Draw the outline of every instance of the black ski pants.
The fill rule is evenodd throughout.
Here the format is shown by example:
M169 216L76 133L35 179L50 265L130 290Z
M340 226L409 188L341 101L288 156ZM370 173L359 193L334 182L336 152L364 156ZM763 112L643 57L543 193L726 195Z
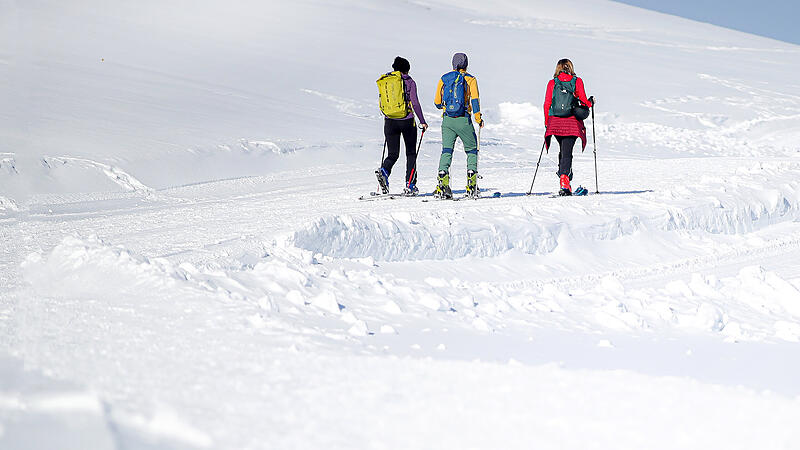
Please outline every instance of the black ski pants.
M568 175L571 181L572 177L573 148L577 138L576 136L555 136L556 139L560 146L559 157L559 168L557 174L559 175Z
M392 168L399 158L400 148L400 139L402 135L405 144L406 156L406 174L403 183L405 186L414 173L411 182L415 184L417 178L416 169L416 150L415 145L417 137L417 130L414 117L400 120L385 118L384 131L388 153L386 158L382 163L382 167L389 174L391 174Z

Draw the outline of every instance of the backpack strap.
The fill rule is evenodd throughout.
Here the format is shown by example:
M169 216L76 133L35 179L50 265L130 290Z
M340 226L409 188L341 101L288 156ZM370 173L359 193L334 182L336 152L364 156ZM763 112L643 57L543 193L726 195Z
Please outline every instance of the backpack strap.
M405 80L401 72L400 76L402 84L403 90L403 94L407 113L410 114L413 112L412 106L411 104L410 93L407 89Z
M572 75L572 79L568 81L563 81L559 79L558 80L558 76L554 77L554 83L561 86L565 85L572 84L573 86L572 92L573 96L577 97L576 91L577 89L577 75ZM554 84L554 88L555 90L555 86Z

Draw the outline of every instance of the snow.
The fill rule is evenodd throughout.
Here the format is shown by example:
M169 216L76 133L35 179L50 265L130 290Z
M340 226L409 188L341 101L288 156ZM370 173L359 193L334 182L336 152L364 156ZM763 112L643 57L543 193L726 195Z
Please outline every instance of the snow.
M130 4L0 1L0 286L0 448L686 448L798 448L800 410L800 219L800 86L788 75L800 71L800 47L606 1L547 2L448 0L397 2L139 2ZM365 202L356 199L376 188L373 173L383 145L373 82L397 54L409 57L428 123L419 158L420 190L431 192L441 144L440 118L432 107L433 87L455 51L465 51L480 85L486 127L481 131L480 185L491 198L450 202L405 198ZM596 137L599 195L554 199L557 149L544 154L531 197L526 195L541 147L543 89L557 59L569 56L598 102L586 153L575 152L575 183L595 191L592 137ZM457 145L451 176L457 192L465 182L463 151ZM387 31L386 19L405 24L402 39ZM404 163L402 156L390 181L395 192Z

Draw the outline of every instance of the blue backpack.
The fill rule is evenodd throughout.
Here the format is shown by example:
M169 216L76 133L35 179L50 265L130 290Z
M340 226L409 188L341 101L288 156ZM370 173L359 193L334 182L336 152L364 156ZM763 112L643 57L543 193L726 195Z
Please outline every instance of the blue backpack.
M443 97L444 113L450 117L462 117L467 114L466 93L466 85L465 74L458 71L453 71L442 76L443 86Z

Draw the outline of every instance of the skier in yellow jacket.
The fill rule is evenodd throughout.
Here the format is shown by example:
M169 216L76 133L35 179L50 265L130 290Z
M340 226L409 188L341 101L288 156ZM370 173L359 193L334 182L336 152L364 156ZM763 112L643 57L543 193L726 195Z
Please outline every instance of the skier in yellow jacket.
M485 125L481 115L478 87L476 77L466 72L468 61L467 55L463 53L455 53L452 61L453 71L443 75L438 82L434 104L439 109L443 109L442 134L442 150L438 172L438 185L433 195L443 198L452 198L452 192L449 183L449 169L452 162L453 149L457 138L461 138L467 157L467 196L474 196L478 195L477 178L478 144L471 118L471 113L481 128Z

